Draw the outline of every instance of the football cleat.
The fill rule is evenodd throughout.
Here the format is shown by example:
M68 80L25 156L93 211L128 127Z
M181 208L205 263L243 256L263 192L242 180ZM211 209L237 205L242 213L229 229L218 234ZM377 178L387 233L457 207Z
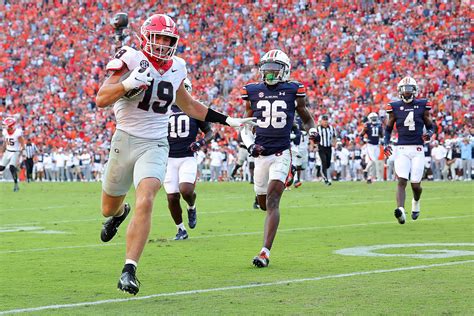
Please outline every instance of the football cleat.
M420 201L415 201L413 198L412 200L412 212L411 214L412 220L416 220L419 217L420 213Z
M259 255L254 257L253 260L253 265L254 265L259 268L268 267L269 263L269 259L266 255L265 252L262 251Z
M401 207L396 209L395 208L394 215L397 219L400 224L404 224L406 219L406 217L404 209Z
M125 202L124 207L124 212L121 216L117 217L111 217L105 222L101 231L101 239L103 242L107 242L111 240L116 234L119 226L125 220L129 213L131 209L129 204Z
M123 272L119 280L118 285L118 289L128 293L131 294L136 295L139 291L140 281L136 278L135 274L128 271L124 272Z
M253 207L255 209L259 209L260 208L258 203L255 201L254 200Z
M192 209L187 208L188 218L188 224L189 228L194 229L197 223L197 212L196 208Z
M14 186L13 192L18 192L20 190L19 187L17 183L15 183Z
M178 229L178 231L174 239L175 240L184 240L188 238L188 235L186 230Z
M302 182L298 180L296 182L295 180L294 187L296 188L300 187L302 184Z

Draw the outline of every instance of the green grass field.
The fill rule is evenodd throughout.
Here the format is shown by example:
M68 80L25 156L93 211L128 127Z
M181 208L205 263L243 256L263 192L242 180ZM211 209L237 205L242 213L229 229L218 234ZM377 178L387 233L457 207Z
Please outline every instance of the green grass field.
M104 315L148 314L201 315L217 314L236 315L261 314L454 315L474 315L474 234L473 185L465 182L449 183L423 183L422 214L418 221L407 220L406 225L399 225L393 216L395 183L335 183L331 188L318 183L305 183L302 187L283 193L280 228L272 251L269 269L257 269L251 265L251 260L261 248L264 212L252 210L253 187L246 183L198 183L198 224L195 230L188 230L191 239L183 241L171 241L176 229L167 209L163 191L156 198L152 230L138 269L138 276L142 283L139 294L134 298L115 289L124 262L126 221L112 241L106 244L100 242L99 235L103 219L100 213L100 183L47 184L22 184L20 192L13 194L11 183L0 183L0 264L2 272L0 290L0 314L25 311L37 315L65 314ZM346 256L334 252L346 248L393 244L429 244L437 244L413 247L389 247L371 252L390 256ZM411 206L411 193L407 193L407 211ZM133 207L134 192L128 198Z

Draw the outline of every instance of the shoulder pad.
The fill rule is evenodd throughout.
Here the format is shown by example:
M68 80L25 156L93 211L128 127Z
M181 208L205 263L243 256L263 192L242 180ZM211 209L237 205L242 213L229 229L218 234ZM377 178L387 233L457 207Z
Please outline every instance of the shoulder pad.
M179 67L186 67L186 63L185 60L177 56L174 56L173 58L175 63L174 66Z
M124 46L120 48L120 50L114 55L114 59L110 60L112 61L107 64L108 67L111 62L113 62L112 66L117 66L118 62L114 62L114 60L118 60L122 62L122 68L124 63L129 69L130 70L136 67L131 66L133 65L131 64L136 60L138 51L128 46ZM113 70L115 69L111 69L109 70Z
M108 62L108 63L106 66L106 70L109 71L114 71L122 69L125 63L122 60L118 59L115 58Z

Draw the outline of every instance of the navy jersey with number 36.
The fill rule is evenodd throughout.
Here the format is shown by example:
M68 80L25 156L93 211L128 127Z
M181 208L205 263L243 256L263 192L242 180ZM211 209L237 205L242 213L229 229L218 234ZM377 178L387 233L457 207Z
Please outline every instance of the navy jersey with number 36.
M393 112L395 118L395 122L398 133L398 141L397 145L423 145L423 140L422 138L424 125L424 114L426 110L431 110L431 106L426 99L416 99L410 103L406 103L402 101L398 101L390 103L387 108L387 113Z
M169 125L168 140L170 148L169 157L174 158L191 157L195 155L189 148L190 144L195 141L198 133L198 128L205 133L211 129L210 125L209 123L200 121L190 117L183 112L178 106L172 104L171 110L172 112L169 119Z
M256 136L255 143L263 146L266 150L261 154L265 156L277 153L290 148L290 135L294 120L296 105L296 99L306 95L304 86L298 82L294 81L277 83L276 85L267 85L264 83L251 83L243 87L242 92L242 99L250 102L251 108L253 112L253 116L257 118Z

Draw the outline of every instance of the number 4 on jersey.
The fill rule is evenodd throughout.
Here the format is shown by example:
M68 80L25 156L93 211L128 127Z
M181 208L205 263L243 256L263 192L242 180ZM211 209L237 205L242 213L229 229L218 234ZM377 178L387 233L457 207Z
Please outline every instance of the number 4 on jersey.
M410 111L407 116L405 120L404 121L404 126L408 127L409 132L410 131L414 131L415 129L415 128L414 112Z

